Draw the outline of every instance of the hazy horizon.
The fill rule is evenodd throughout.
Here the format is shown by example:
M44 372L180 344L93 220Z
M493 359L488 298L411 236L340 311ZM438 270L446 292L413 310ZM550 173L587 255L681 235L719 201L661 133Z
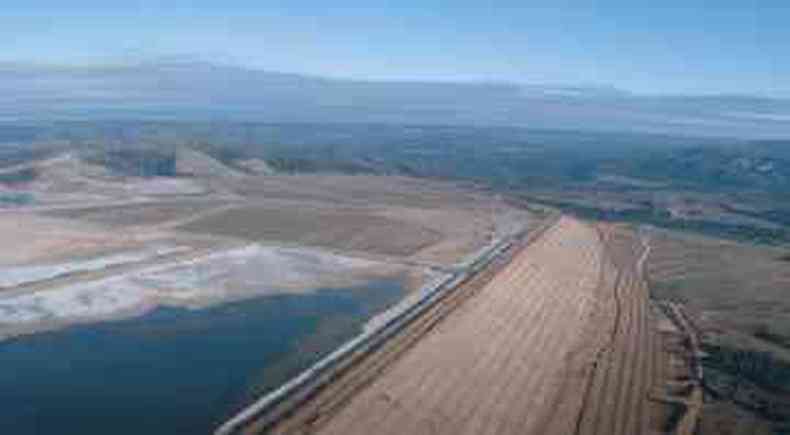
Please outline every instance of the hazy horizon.
M0 73L53 72L110 72L132 68L171 66L181 68L189 65L220 68L228 68L289 76L297 76L320 80L381 84L402 83L424 84L473 85L516 87L528 90L554 90L559 94L568 95L582 92L612 96L666 97L671 98L694 97L719 97L752 98L781 101L790 99L790 93L739 92L723 90L712 90L693 92L668 92L635 90L609 83L558 81L537 81L506 79L460 78L378 77L358 77L353 75L331 74L252 66L221 56L215 59L190 53L174 53L152 56L146 56L134 53L129 53L124 55L118 56L83 58L76 62L65 62L33 60L0 60Z
M66 4L53 0L11 1L4 5L4 16L0 18L0 35L8 42L0 56L0 61L49 63L75 65L134 57L145 59L184 54L252 69L365 80L420 81L470 81L609 86L637 93L669 95L728 94L790 97L790 62L785 49L790 37L790 7L784 2L769 0L755 6L728 0L717 2L715 8L706 2L672 0L649 6L614 0L601 4L502 1L488 5L466 0L425 2L409 0L397 2L348 0L328 7L314 0L276 1L227 0L219 4L205 0L160 2L145 0L123 3L77 0Z
M681 135L756 138L784 138L790 135L790 99L740 95L651 95L635 93L613 87L583 85L523 84L509 82L389 81L334 78L241 67L228 63L213 63L201 58L187 55L78 65L13 62L0 62L0 89L5 97L0 103L0 122L17 122L72 120L213 120L267 122L344 122L444 125L498 126L576 130L641 132Z
M34 0L4 5L4 16L0 18L0 37L9 42L0 55L0 121L130 119L239 120L269 122L364 122L498 126L757 138L784 138L790 136L790 57L786 56L786 42L790 41L790 6L778 1L763 2L759 8L725 0L712 7L702 2L671 0L658 6L639 6L620 0L601 5L502 1L493 6L465 0L453 2L366 2L350 0L328 8L313 0L259 2L230 0L218 4L204 0L161 3L144 0L120 4L80 0L64 5L53 0Z

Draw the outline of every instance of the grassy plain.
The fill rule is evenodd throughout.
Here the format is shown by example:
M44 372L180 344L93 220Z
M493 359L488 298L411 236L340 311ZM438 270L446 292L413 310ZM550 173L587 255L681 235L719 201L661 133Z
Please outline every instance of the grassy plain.
M705 372L706 401L700 434L720 434L783 433L790 429L787 417L790 413L790 296L790 273L784 249L758 246L674 232L652 231L654 247L648 262L652 296L659 300L672 301L684 304L701 336L704 355L702 361Z

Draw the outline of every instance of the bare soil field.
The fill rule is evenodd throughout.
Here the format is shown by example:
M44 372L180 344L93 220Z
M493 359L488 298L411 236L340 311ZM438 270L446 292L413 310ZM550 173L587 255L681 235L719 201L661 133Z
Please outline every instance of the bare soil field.
M343 250L366 251L389 255L408 256L427 246L438 242L441 238L441 234L426 228L405 222L376 215L374 210L363 209L312 207L291 203L289 207L281 207L276 204L256 206L243 206L205 217L178 227L183 231L238 238L256 241L286 242L335 248Z
M181 201L161 201L137 204L104 206L100 205L85 207L67 208L50 210L42 213L47 216L66 219L72 219L112 227L155 225L191 218L195 215L221 207L229 203L218 200L207 200L192 201L183 200Z
M536 241L514 255L513 260L418 341L412 344L387 365L380 368L367 386L356 386L355 376L378 364L380 353L395 352L386 348L370 356L370 364L362 363L266 433L379 434L488 434L565 434L580 433L619 434L657 433L662 425L660 407L652 405L648 393L663 382L664 355L656 333L657 320L649 306L646 287L637 269L637 259L622 252L624 245L639 255L645 247L633 244L634 237L618 245L609 230L601 231L572 218L563 218ZM616 264L615 259L629 257L628 264Z
M372 204L386 204L397 206L432 208L439 208L450 205L470 207L474 208L490 204L494 199L488 194L454 183L397 176L337 175L323 175L302 174L298 175L279 175L260 177L251 177L233 186L236 193L247 198L285 199L307 201L314 200L338 204L352 204L366 206Z
M395 177L320 175L250 177L227 187L247 200L244 205L194 220L177 228L183 231L199 234L212 234L249 240L295 243L341 250L409 258L415 261L450 265L488 245L494 238L509 236L540 220L533 213L507 205L504 201L467 187L462 187L448 183Z
M375 279L400 279L408 289L420 288L435 270L472 256L495 240L539 222L529 212L505 205L469 188L445 183L390 177L235 175L212 173L204 176L174 177L117 176L67 154L41 164L42 174L33 184L13 186L29 190L45 200L0 210L0 231L7 241L0 248L0 337L59 327L77 322L90 322L137 315L162 305L200 307L256 296L339 286L358 286ZM170 188L184 183L207 187L204 195L178 194ZM114 198L109 195L110 190L125 192Z
M647 239L641 239L633 232L623 227L607 225L599 227L602 240L607 249L607 262L611 262L613 273L604 274L604 286L610 290L615 304L603 305L598 315L608 320L610 328L595 359L585 397L585 402L577 421L576 434L625 434L694 433L681 431L677 422L687 414L685 407L673 415L673 401L683 402L670 394L668 385L677 377L688 378L688 367L673 368L666 346L669 338L682 335L677 329L649 300L648 286L642 275L642 268L649 253ZM696 415L690 415L686 419L692 427L696 424Z
M7 207L9 213L25 210L52 217L68 219L113 228L119 227L146 230L176 228L194 236L212 236L280 244L307 245L365 254L406 257L413 261L451 265L476 252L496 239L519 231L532 222L532 213L508 205L498 197L469 185L396 176L300 175L249 174L237 171L198 151L185 149L180 152L175 176L138 176L133 173L119 172L73 154L66 154L28 165L37 175L30 181L6 185L0 182L0 189L28 198L24 205Z
M0 245L0 265L28 264L34 262L46 261L69 257L77 257L102 253L117 249L136 245L133 237L101 229L88 223L43 217L25 212L21 213L0 213L0 233L4 239Z

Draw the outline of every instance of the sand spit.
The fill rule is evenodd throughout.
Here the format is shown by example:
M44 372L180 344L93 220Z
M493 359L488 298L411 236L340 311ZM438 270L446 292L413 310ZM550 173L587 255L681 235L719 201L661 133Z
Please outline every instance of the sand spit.
M403 276L411 270L404 267L338 255L311 249L274 247L252 244L243 247L214 253L199 258L179 261L116 275L108 278L29 293L0 296L0 338L59 328L73 324L132 317L143 314L158 306L172 306L199 308L225 302L258 296L309 292L321 288L361 285L372 279Z

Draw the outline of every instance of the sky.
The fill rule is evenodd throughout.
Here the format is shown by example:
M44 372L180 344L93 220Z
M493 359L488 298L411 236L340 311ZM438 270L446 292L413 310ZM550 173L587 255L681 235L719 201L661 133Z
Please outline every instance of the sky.
M190 1L106 0L4 0L0 17L0 62L88 65L134 61L150 58L184 56L266 70L369 80L476 81L534 84L614 86L631 92L662 95L733 94L790 97L790 3L785 0L735 1L666 0L659 2L616 0L604 2L555 2L455 0L346 1L304 0L276 1L256 0Z

